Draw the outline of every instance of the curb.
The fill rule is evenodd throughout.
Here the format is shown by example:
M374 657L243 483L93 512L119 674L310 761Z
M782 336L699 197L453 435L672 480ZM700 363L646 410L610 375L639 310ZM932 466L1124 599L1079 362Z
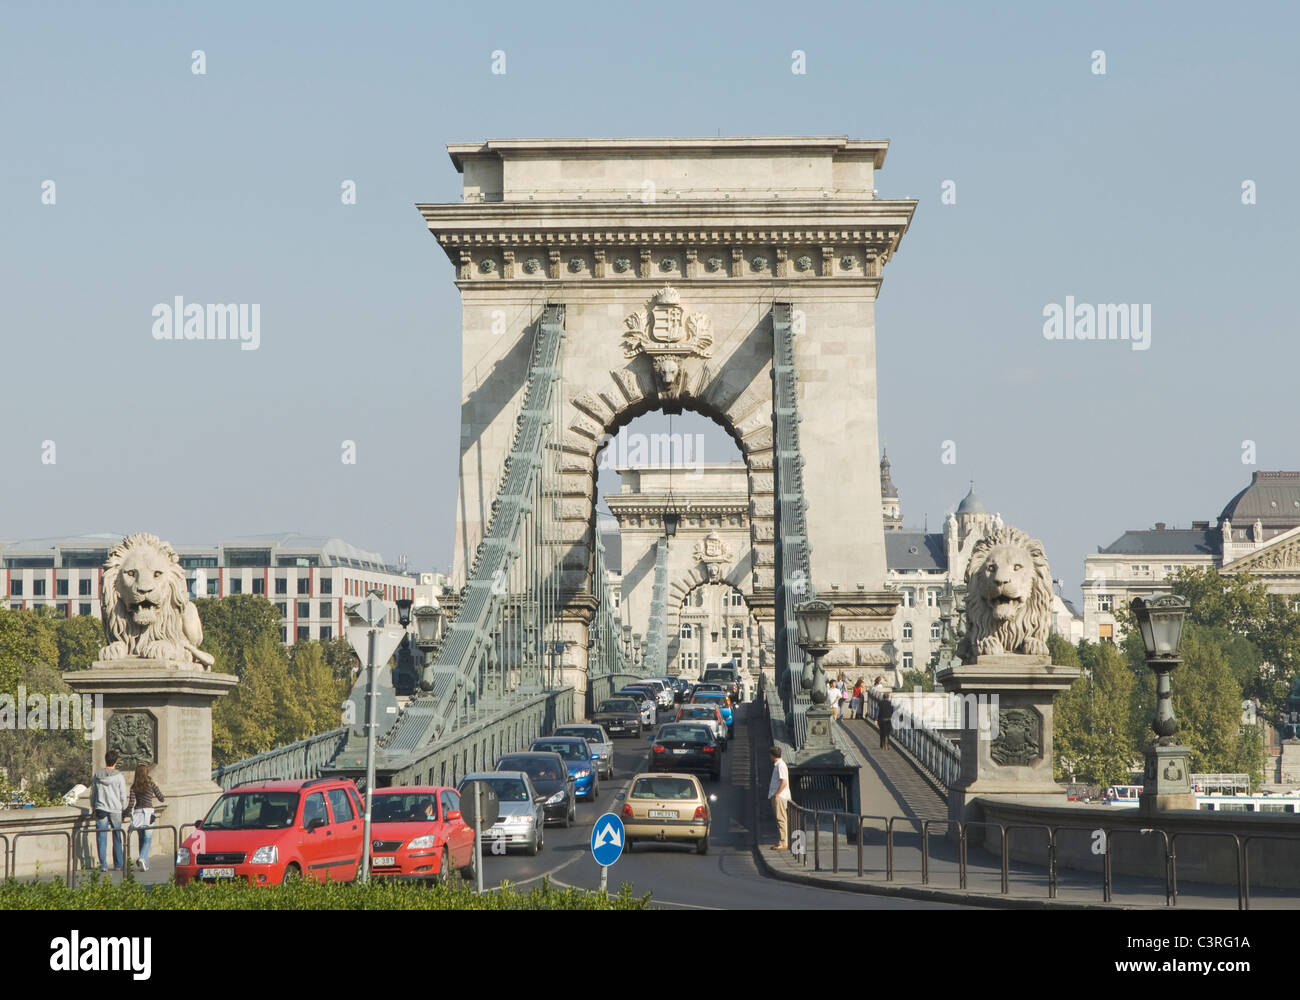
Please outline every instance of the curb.
M750 761L754 792L752 814L755 843L753 853L761 873L766 877L790 883L865 895L929 902L939 902L994 909L1060 910L1166 912L1170 907L1159 905L1067 901L1057 899L978 894L967 891L886 884L847 883L815 874L806 875L775 868L765 856L763 846L760 797L763 786L758 779L758 758L755 751L757 745L751 728L750 741ZM748 720L751 727L761 720L757 717ZM1188 910L1202 908L1188 906Z

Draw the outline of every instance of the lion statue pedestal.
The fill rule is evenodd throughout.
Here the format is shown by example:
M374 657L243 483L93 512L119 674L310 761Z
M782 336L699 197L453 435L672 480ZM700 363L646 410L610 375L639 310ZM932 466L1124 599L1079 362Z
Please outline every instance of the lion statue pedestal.
M213 656L201 650L202 628L196 608L189 599L184 573L172 547L151 534L129 535L109 553L102 576L102 604L106 644L90 669L66 672L62 676L75 693L93 696L95 705L91 770L103 768L108 749L118 750L118 767L131 785L137 765L144 763L167 800L155 823L179 826L202 819L222 790L212 779L212 704L239 684L235 675L212 672ZM166 833L153 837L153 854L161 857L176 848ZM76 803L89 811L89 791Z
M949 817L956 822L977 819L970 802L978 796L1009 796L1026 803L1065 804L1065 791L1053 778L1053 697L1079 677L1079 669L1051 664L1047 641L1051 625L1052 579L1041 543L1012 526L991 529L973 546L966 572L965 634L956 650L963 663L941 670L936 678L946 691L961 696L961 777L948 794Z
M117 749L119 756L118 769L124 772L129 787L137 764L148 764L151 776L167 798L156 822L179 827L203 818L222 790L212 779L212 707L215 700L229 693L238 683L237 676L195 669L175 662L133 657L93 663L89 669L65 672L62 677L76 693L94 696L96 716L92 747L92 771L104 767L106 750ZM166 833L153 837L153 855L163 857L175 848ZM77 804L89 809L89 792Z

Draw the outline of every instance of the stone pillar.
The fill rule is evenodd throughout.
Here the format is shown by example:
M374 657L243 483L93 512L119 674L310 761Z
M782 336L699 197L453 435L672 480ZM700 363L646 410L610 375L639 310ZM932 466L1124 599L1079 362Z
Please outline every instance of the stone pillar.
M92 769L103 768L107 749L114 748L120 753L119 766L130 786L137 763L145 763L167 800L154 822L179 827L203 818L222 790L212 779L212 707L217 698L229 693L239 682L235 675L209 672L171 661L132 657L95 663L87 670L65 672L62 677L76 693L94 696L102 721L93 732ZM168 833L158 832L153 839L153 855L164 855L175 848ZM78 804L90 808L89 791Z
M1005 654L979 656L975 662L942 669L937 677L944 690L962 696L961 734L960 739L962 775L948 795L949 816L954 822L970 819L970 801L979 796L999 796L1037 805L1065 804L1066 793L1053 777L1053 696L1071 685L1081 672L1076 668L1054 665L1046 655Z

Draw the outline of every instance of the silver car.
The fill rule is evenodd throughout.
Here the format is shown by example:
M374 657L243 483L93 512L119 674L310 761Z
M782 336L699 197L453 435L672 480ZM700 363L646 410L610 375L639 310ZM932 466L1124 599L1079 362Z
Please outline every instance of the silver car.
M526 854L533 857L544 847L544 815L542 798L536 791L527 773L520 771L502 771L498 772L477 772L466 775L457 788L463 797L470 783L482 782L492 787L497 794L499 805L499 819L493 826L480 832L484 855L504 853L509 847L523 847Z
M614 747L611 738L601 726L586 724L571 724L557 728L553 735L557 736L578 737L586 740L598 764L598 776L603 779L613 780L614 776Z

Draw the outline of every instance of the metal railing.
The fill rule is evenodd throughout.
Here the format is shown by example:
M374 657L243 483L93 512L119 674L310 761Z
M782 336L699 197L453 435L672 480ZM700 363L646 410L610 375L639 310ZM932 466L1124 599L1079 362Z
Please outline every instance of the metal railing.
M1250 909L1250 871L1248 849L1251 842L1269 840L1294 843L1300 840L1300 829L1294 835L1268 834L1240 834L1209 831L1169 831L1160 827L1118 828L1071 824L1008 824L980 821L960 822L948 819L860 814L805 808L792 801L788 803L790 830L799 830L804 849L799 856L800 865L835 874L841 873L841 827L845 832L846 846L856 846L856 877L865 877L864 830L870 824L881 824L885 850L884 880L889 883L898 882L896 837L898 823L914 827L920 843L920 885L932 884L931 860L957 864L957 888L968 892L971 867L969 859L970 836L973 830L998 831L997 855L998 895L1011 896L1011 832L1032 831L1043 835L1043 873L1035 877L1045 877L1048 899L1060 899L1060 834L1072 832L1094 838L1101 833L1100 872L1071 868L1075 872L1100 876L1101 903L1113 903L1115 894L1114 873L1115 839L1130 835L1158 838L1158 849L1163 860L1165 907L1178 905L1177 844L1179 837L1215 837L1233 842L1238 910ZM948 856L940 858L931 849L931 828L940 826L957 834ZM1156 881L1152 876L1140 875L1132 877ZM829 836L823 836L823 826L829 826ZM1021 864L1039 865L1036 859Z
M959 748L946 737L909 713L895 711L890 739L905 750L925 772L945 789L953 787L961 776L961 757ZM869 689L866 693L867 701L867 717L878 723L879 704L883 698L877 693Z
M12 870L15 874L18 869L18 845L21 840L30 838L61 837L66 841L66 885L72 885L74 868L74 843L72 833L67 830L36 830L34 831L25 831L14 834L12 838L12 845L10 849ZM11 869L7 865L6 872Z
M276 779L305 779L319 777L322 767L334 758L346 742L349 731L348 727L341 727L214 769L212 779L225 791L247 781Z

